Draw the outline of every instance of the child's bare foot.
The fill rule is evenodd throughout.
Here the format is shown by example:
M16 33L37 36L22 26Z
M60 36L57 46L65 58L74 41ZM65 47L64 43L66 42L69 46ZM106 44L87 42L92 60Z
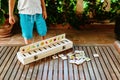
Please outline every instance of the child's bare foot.
M42 35L41 40L45 40L45 36L43 36Z
M32 40L28 40L24 38L25 44L31 44L32 42Z

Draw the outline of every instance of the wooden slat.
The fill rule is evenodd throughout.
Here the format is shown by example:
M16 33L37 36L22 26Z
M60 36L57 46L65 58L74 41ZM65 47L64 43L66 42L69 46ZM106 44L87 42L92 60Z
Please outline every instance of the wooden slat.
M96 79L94 71L92 64L94 60L93 60L91 51L89 47L87 45L86 50L87 51L89 58L92 60L88 63L88 67L91 79L93 80L97 80Z
M15 76L15 80L19 80L21 78L23 70L24 70L24 66L21 64L20 63L19 61L18 65L20 65L20 66L16 75L18 76Z
M54 66L53 59L52 60L50 56L49 68L48 76L48 80L52 80L53 78L52 74L53 76L53 69L54 71L53 66L54 68L53 64Z
M73 69L74 71L73 66L72 64L68 64L69 68L69 80L74 80Z
M109 51L108 47L103 47L104 51L107 51L105 52L109 61L115 75L113 76L116 76L112 78L117 79L119 78L120 79L118 70L115 65L112 58L110 57L111 53L109 53Z
M31 78L31 80L36 80L38 71L39 65L36 61L35 64L33 67L34 67L33 72Z
M48 64L48 62L45 62L43 72L42 80L47 80L48 73L47 75L48 72L48 67L49 69ZM45 59L46 61L46 58Z
M105 57L104 59L106 60L106 64L108 65L108 68L113 79L117 80L117 78L115 74L114 73L112 66L114 64L111 64L111 60L108 54L106 53L108 53L106 49L104 48L106 47L102 47L103 51L104 51Z
M2 46L0 47L0 60L4 54L3 53L4 52L4 49L6 50L7 49L7 46L6 47ZM5 48L6 48L6 49Z
M61 59L59 57L59 78L58 76L59 79L57 80L63 80L63 64Z
M92 65L91 61L90 61L88 62L87 63L87 64L90 76L91 80L95 80L95 76ZM90 59L89 50L86 49L88 48L83 46L82 48L84 48L80 50L83 50L85 53L86 57L89 57ZM92 58L91 59L92 61Z
M2 66L6 64L5 59L7 55L12 55L10 54L12 53L8 54L10 53L8 52L10 51L12 47L6 47L2 50L4 51L1 51L1 55L2 54L0 59L1 61L0 62L0 66L2 63Z
M119 63L120 65L120 52L119 54L113 46L110 46L113 48L111 48L115 57Z
M29 63L29 67L25 80L30 80L32 77L32 75L35 63L31 63L30 65Z
M83 62L85 63L79 66L79 72L80 80L85 80L85 73L87 74L87 79L86 80L90 80L90 78L87 66L87 62ZM78 48L78 50L83 51L83 49L80 45ZM88 57L87 53L85 51L85 56ZM86 69L84 69L85 67L84 66L86 66ZM86 65L84 65L84 64L85 64ZM87 71L84 71L85 70Z
M37 80L42 80L43 71L44 67L44 62L41 60L39 61L40 63L38 71Z
M101 47L98 46L99 54L100 57L101 55L101 58L99 58L101 64L104 71L105 75L107 79L108 80L112 80L112 79L107 66L103 57L104 57L104 54L101 48Z
M5 75L7 76L3 79L8 80L13 72L15 66L16 66L16 62L17 62L16 56L13 55L12 54L15 54L19 50L19 47L16 47L13 53L11 54L12 55L10 60L13 62L10 64L9 69ZM13 60L11 60L13 58Z
M94 47L93 46L89 47L91 48L92 56L92 57L94 61L93 65L94 67L93 66L95 74L97 79L95 80L101 80L102 79L100 73L99 68L100 70L100 64L98 67L97 62L99 62L97 56L96 58L92 55L97 54L95 51ZM104 76L103 80L105 78ZM98 55L99 55L99 54L98 53ZM100 59L100 56L99 57Z
M79 77L77 65L73 65L74 73L73 71L74 75L74 80L79 80Z
M120 56L119 56L119 53L114 50L114 47L112 46L108 48L107 46L107 49L109 49L109 53L113 53L113 54L110 54L111 57L111 56L120 74L120 67L119 67L120 66L120 62L119 62L120 61ZM116 58L119 57L119 59ZM117 53L117 54L114 53ZM118 55L117 55L118 54ZM116 56L117 56L117 57Z
M16 75L18 71L20 63L19 65L18 62L17 58L16 61L17 59L17 63L16 63L14 68L9 79L12 80L14 80L17 75Z
M54 65L53 72L53 80L58 80L58 69L59 71L58 66L58 59L55 59L54 62L53 67Z
M93 52L99 55L99 57L95 59L96 63L98 69L102 80L107 80L107 79L104 72L103 68L101 62L100 64L101 60L100 62L101 56L97 46L95 48L94 46L94 51L96 52Z
M74 75L74 80L79 80L78 67L76 64L74 66L73 64L74 73L73 71ZM75 47L75 51L76 50L79 48Z
M93 46L90 47L91 51L91 57L93 60L92 59L92 64L94 71L96 79L97 80L101 80L101 78L99 72L95 63L95 58L92 56L95 54L97 54L93 52L92 47Z
M15 49L15 47L13 47L9 53L8 51L8 55L5 59L6 64L5 62L6 65L1 65L1 70L3 71L0 72L1 76L3 79L7 76L10 76L5 74L7 73L7 72L11 64L13 59L14 59L15 53L13 53ZM3 64L4 64L4 63L3 62Z
M68 80L68 61L66 60L63 61L64 67L64 80Z
M111 52L110 48L109 50L108 48L107 46L107 48L109 52L110 57L111 56L114 63L115 64L111 66L115 66L114 71L117 76L118 79L120 80L120 66L119 68L120 65L116 59L110 54Z
M29 69L29 65L25 65L26 66L22 67L23 65L20 65L20 68L23 69L20 73L21 74L20 79L21 80L25 80L26 79L26 75L27 75ZM19 64L19 63L18 62L18 64Z
M65 60L63 60L60 58L56 59L52 59L52 57L51 56L26 65L22 65L17 59L16 54L18 50L21 47L13 46L0 46L0 57L1 57L0 61L1 66L0 67L0 80L120 80L120 55L115 49L112 45L79 45L74 47L74 50L82 50L85 52L85 56L90 58L91 60L87 62L85 62L79 65L69 63L69 59ZM95 58L93 55L94 53L99 54L99 57ZM62 53L66 53L70 51L63 51L65 52L60 52ZM58 54L60 54L59 52Z

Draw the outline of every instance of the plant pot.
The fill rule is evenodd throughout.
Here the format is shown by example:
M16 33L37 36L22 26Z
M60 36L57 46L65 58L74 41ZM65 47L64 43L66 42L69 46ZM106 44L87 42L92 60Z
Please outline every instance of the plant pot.
M10 25L9 22L9 17L8 16L10 15L6 15L6 19L4 23L5 24L0 25L0 38L10 37L11 36L13 32L12 31L14 25ZM18 19L17 15L14 16L15 18L16 23L14 24L18 23ZM15 30L14 29L14 31L15 31Z
M65 23L67 24L50 24L48 28L51 29L71 29L72 28L69 23Z
M12 35L11 30L12 32L13 25L5 24L0 26L2 26L2 28L0 28L0 38L3 38L8 37Z

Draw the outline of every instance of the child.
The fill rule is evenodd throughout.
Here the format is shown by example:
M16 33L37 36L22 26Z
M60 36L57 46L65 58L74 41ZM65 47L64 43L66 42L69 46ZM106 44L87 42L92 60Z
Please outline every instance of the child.
M18 6L17 4L18 10L18 12L20 16L20 22L22 33L23 39L24 37L25 44L30 44L32 40L33 34L33 28L35 22L36 24L36 28L39 35L42 36L42 39L45 39L45 36L47 32L47 28L45 20L47 18L47 14L44 0L18 0ZM13 12L14 12L14 8L16 0L9 0L9 22L12 26L15 22L15 20Z

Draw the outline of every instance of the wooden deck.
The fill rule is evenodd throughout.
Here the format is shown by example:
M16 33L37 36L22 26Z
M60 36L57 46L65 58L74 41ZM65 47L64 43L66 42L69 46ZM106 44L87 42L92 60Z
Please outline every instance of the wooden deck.
M34 62L28 65L22 65L17 59L16 54L20 47L21 46L0 46L0 80L120 80L120 55L113 46L114 45L80 45L73 48L76 50L83 50L85 51L85 55L91 59L90 61L86 62L85 62L81 65L70 64L68 59L66 60L62 60L61 58L55 59L55 60L50 57L45 58L36 62ZM99 54L99 57L97 58L93 57L93 54L95 53ZM65 51L61 53L66 53L70 51Z

